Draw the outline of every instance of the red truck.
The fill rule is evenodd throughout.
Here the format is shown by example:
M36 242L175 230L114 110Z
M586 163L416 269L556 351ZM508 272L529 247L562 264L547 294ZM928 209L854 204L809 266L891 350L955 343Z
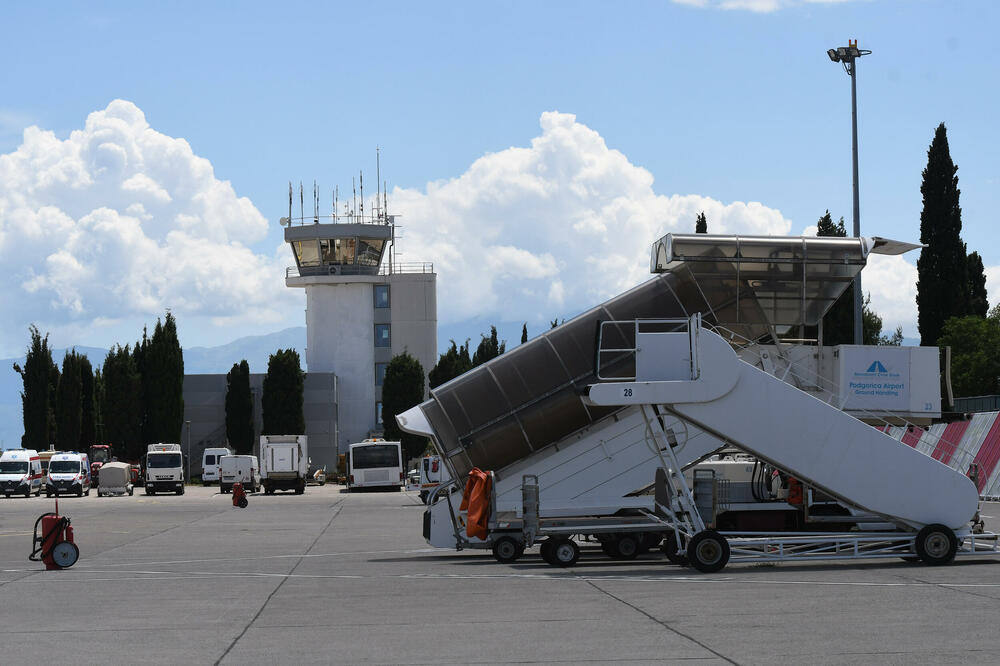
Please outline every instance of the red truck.
M111 461L111 449L110 445L92 445L88 450L88 456L91 462L91 470L92 484L96 486L98 481L99 469L107 462Z

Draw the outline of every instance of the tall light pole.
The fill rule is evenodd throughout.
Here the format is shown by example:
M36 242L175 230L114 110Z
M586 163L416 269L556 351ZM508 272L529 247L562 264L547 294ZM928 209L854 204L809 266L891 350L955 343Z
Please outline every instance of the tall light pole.
M859 186L858 163L856 72L856 62L859 57L873 53L871 51L858 49L856 40L849 40L848 46L829 49L827 53L832 62L841 62L851 81L852 109L852 143L853 165L853 237L860 238ZM862 306L863 300L861 288L861 275L859 271L854 279L854 344L863 344L862 317Z
M187 419L184 423L187 431L187 463L186 480L189 484L191 479L190 475L190 471L191 441L191 421Z

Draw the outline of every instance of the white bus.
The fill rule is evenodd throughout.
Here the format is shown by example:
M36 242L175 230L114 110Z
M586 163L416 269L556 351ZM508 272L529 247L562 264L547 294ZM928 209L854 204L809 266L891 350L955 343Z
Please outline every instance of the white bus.
M379 488L399 491L405 482L401 445L399 441L387 441L380 439L367 439L362 442L351 444L347 458L348 468L348 489L352 491L357 488Z

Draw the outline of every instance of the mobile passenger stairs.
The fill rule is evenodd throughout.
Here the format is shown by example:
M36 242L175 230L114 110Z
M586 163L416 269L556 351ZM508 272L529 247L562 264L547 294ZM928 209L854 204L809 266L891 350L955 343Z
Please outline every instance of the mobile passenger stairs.
M573 537L597 537L607 554L627 559L661 538L668 560L706 572L720 571L727 563L899 558L943 565L958 556L998 552L998 536L980 529L977 489L964 475L907 446L840 409L794 371L790 364L778 373L759 357L751 364L741 339L776 338L776 326L816 324L879 241L841 238L836 246L814 239L667 237L654 245L652 267L665 281L647 283L544 335L541 344L523 346L435 390L430 400L399 417L403 429L430 436L453 475L430 500L423 531L430 544L492 549L499 562L513 562L527 548L540 543L542 557L552 565L572 566L581 552ZM796 530L717 529L716 516L726 502L726 483L696 469L689 484L683 471L725 447L735 448L795 479L804 498L823 497L839 514L808 516L810 500L798 501L806 518ZM473 537L453 496L464 473L474 467L490 470L486 538ZM588 368L582 367L589 348L574 328L591 331ZM559 367L570 380L559 382Z

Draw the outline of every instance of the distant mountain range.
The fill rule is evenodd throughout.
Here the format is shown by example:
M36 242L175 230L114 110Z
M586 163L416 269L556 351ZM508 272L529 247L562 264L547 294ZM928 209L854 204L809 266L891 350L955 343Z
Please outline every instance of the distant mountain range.
M234 364L246 358L252 373L266 373L269 355L280 349L294 348L298 351L305 367L306 327L294 327L266 335L242 337L227 344L215 347L192 347L183 350L186 374L226 374ZM24 364L25 356L0 360L0 448L14 448L19 446L23 428L20 393L23 387L21 377L12 369L15 363ZM107 349L77 346L75 351L88 357L94 366L101 366L107 354ZM53 350L53 360L60 366L66 349Z

